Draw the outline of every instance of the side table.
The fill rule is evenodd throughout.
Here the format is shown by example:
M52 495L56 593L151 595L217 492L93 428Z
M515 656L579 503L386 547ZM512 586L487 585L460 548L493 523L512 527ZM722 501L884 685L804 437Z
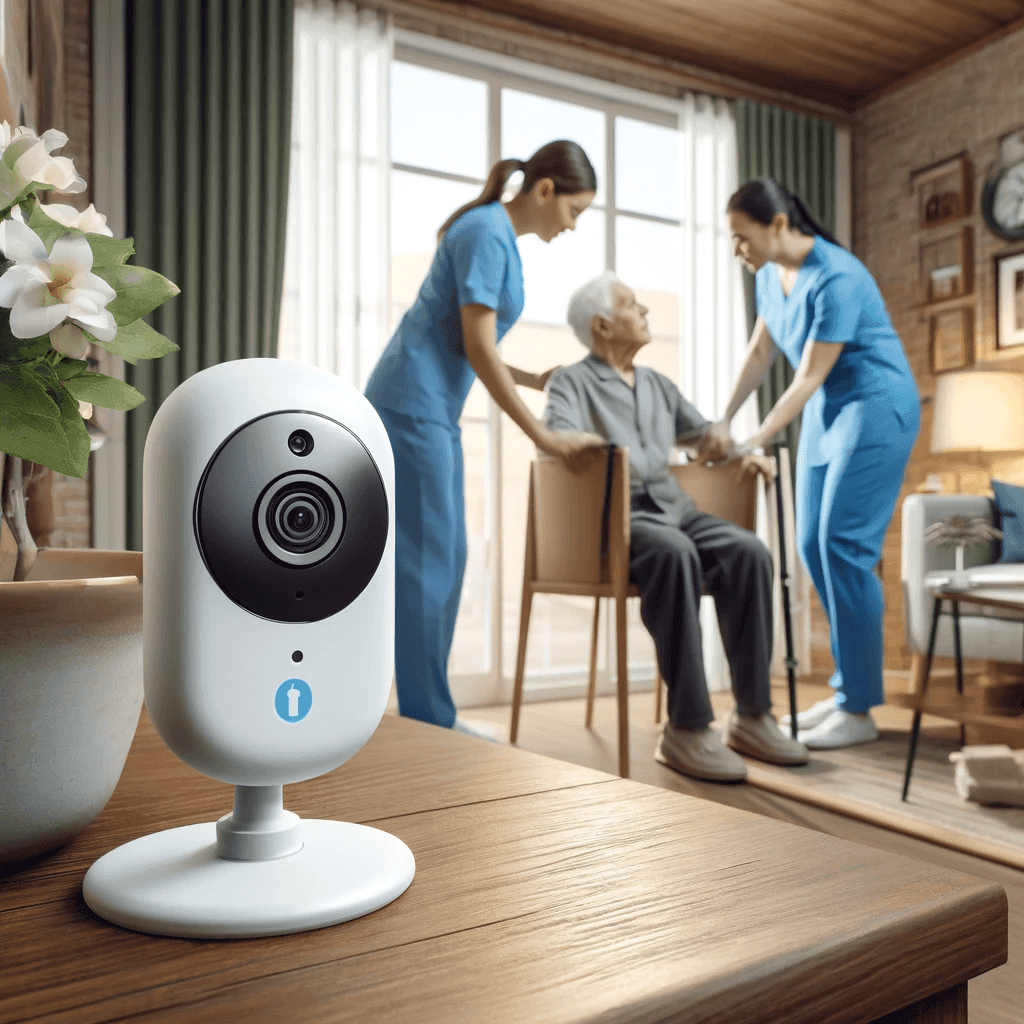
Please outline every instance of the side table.
M965 724L1005 727L1012 723L1012 717L971 713L963 703L963 673L959 606L961 602L999 608L1014 612L1024 622L1024 587L958 587L943 582L930 588L934 601L928 647L920 690L896 701L899 705L913 708L914 712L901 799L906 802L919 733L921 715L925 713L960 722L962 745ZM957 691L960 698L955 707L927 701L927 689L935 647L937 630L943 601L949 601L952 609ZM1024 730L1024 717L1021 721Z

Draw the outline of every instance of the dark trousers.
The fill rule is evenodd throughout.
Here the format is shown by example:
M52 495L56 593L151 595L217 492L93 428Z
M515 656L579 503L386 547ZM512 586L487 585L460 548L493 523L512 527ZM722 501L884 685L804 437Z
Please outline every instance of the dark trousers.
M732 686L739 714L758 715L770 710L770 663L773 639L772 606L773 569L770 553L754 534L724 519L690 510L678 526L634 516L631 523L630 579L641 589L641 618L654 639L660 671L668 686L669 721L676 727L701 728L714 719L705 678L699 612L702 589L714 597L720 630L731 671Z

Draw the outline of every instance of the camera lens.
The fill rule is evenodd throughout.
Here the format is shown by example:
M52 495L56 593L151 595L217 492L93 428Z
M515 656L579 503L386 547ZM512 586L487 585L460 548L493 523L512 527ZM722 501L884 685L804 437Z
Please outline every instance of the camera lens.
M299 428L291 433L288 440L288 446L291 452L298 456L306 456L313 450L314 444L311 434L307 431Z
M305 554L316 550L332 532L334 521L334 509L332 501L322 488L306 480L283 487L275 493L266 508L266 525L271 537L284 551L294 554Z
M260 545L271 558L288 566L302 568L314 565L331 555L340 542L345 529L345 507L338 490L329 480L314 473L293 472L280 477L265 488L253 511L253 528Z
M292 534L300 535L307 532L315 521L315 516L308 508L293 508L288 513L286 519L288 529Z

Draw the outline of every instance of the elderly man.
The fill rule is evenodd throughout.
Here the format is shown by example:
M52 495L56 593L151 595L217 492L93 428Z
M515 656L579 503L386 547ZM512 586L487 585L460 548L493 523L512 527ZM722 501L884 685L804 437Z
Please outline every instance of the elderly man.
M667 467L672 445L696 448L698 456L712 450L713 440L704 434L711 425L662 373L633 363L636 355L651 340L645 310L632 291L609 271L579 289L571 298L567 320L590 354L578 363L559 369L551 378L545 424L552 430L593 432L629 451L631 502L630 578L641 590L641 618L655 640L659 667L669 689L669 718L654 756L682 773L709 781L744 781L746 764L733 750L782 766L807 763L807 748L782 733L771 714L769 667L772 641L772 567L770 553L753 534L725 520L699 512ZM726 727L726 746L710 724L714 717L704 676L699 610L702 588L715 597L718 620L729 661L736 706ZM746 454L751 470L770 472L768 461Z

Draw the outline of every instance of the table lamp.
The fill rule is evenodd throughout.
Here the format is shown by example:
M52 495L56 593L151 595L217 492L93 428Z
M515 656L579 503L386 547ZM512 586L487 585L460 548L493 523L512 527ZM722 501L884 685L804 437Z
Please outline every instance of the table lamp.
M933 453L957 452L981 454L986 453L1024 453L1024 375L1010 372L976 371L941 374L936 379L932 421L931 448Z
M1024 453L1024 376L1013 372L975 371L945 374L937 376L932 421L931 450L936 453L957 452L980 454L995 453ZM953 516L948 520L935 522L924 532L927 543L938 546L953 546L955 550L954 580L963 586L963 554L966 546L999 538L1003 535L984 519ZM960 473L956 471L956 490L960 489Z

